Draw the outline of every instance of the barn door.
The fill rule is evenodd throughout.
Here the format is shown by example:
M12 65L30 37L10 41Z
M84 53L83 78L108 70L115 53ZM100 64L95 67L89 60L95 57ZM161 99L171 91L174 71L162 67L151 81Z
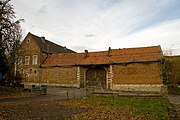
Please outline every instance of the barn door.
M86 81L87 85L86 83L87 86L91 86L103 88L106 88L106 72L103 68L99 67L91 67L93 68L89 68L86 73Z

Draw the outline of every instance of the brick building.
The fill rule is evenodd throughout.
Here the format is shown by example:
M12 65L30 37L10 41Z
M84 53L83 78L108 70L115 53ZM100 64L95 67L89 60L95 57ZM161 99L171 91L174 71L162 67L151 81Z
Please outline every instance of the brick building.
M160 65L163 58L162 51L160 46L145 47L139 48L117 49L110 49L106 51L93 52L89 52L86 50L82 53L77 53L65 47L60 46L47 40L43 37L39 37L30 33L28 33L21 45L19 51L19 56L18 60L17 71L23 75L23 83L26 85L41 84L45 84L51 86L55 86L78 87L92 87L111 90L130 90L153 91L160 91L161 87L163 84L160 75Z
M76 53L54 54L49 54L41 66L42 71L41 76L41 82L48 85L59 86L64 86L85 87L90 86L103 89L116 90L127 90L156 91L160 91L161 87L163 84L162 80L160 76L160 65L163 58L162 51L160 46L154 46L152 47L133 48L123 49L111 49L110 47L108 51L93 52L89 52L86 50L82 53Z
M23 41L18 51L18 60L17 71L23 76L23 80L24 84L28 83L35 83L40 82L41 78L41 74L40 76L41 70L40 66L43 61L44 61L48 54L66 53L75 53L75 52L65 47L60 46L45 39L45 37L39 37L30 33L29 32Z

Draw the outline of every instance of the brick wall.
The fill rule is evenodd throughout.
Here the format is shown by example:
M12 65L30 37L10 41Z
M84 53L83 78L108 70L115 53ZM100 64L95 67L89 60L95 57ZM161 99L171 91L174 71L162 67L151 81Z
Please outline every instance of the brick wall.
M65 85L69 86L66 84L72 85L73 83L77 85L78 84L77 77L77 69L79 69L75 66L67 66L63 67L56 67L40 68L42 69L41 82L44 83L61 84L58 86L67 86Z
M155 63L136 63L124 65L113 65L113 84L162 84L162 81L160 77L159 63L155 62L157 63L153 62Z
M22 73L23 78L23 82L38 82L39 80L39 76L40 78L39 74L40 70L39 72L39 66L41 61L40 52L39 46L38 46L31 36L27 36L23 42L22 43L18 51L18 56L22 58L22 65L17 65L17 70L21 75ZM32 62L33 55L37 55L38 57L37 65L33 65ZM28 56L30 57L29 65L25 65L25 57Z

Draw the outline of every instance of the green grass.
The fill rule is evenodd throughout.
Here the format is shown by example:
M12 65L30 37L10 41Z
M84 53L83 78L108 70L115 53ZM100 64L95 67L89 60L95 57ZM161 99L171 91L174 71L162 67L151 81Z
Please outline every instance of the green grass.
M138 116L138 118L145 119L153 119L151 120L158 119L167 119L169 118L168 113L168 105L167 101L162 98L142 98L134 97L128 98L110 97L96 97L92 98L85 99L82 101L86 101L86 102L91 104L106 105L116 106L112 109L116 109L127 110L135 116Z
M18 88L10 87L4 86L0 86L0 94L2 95L6 95L19 93L22 91Z

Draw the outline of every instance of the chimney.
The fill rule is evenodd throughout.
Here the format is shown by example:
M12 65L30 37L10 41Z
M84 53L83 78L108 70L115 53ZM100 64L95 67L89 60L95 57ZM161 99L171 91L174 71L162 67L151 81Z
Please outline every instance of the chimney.
M66 46L62 47L66 50L67 50Z
M45 41L45 37L43 36L42 35L41 39L44 43Z
M110 57L111 55L110 56L111 47L109 47L108 51L108 55L106 56Z
M88 50L85 50L85 54L84 58L88 57Z

